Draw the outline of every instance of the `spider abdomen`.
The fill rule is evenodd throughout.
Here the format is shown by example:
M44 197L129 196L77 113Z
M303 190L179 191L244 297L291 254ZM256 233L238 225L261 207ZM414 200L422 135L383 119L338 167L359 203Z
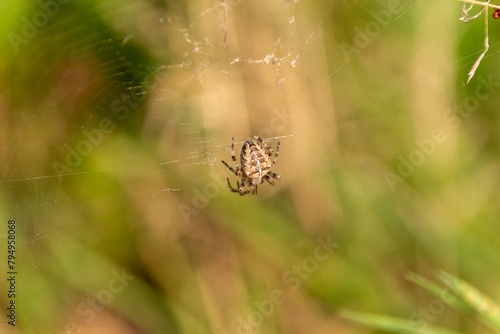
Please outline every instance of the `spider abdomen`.
M260 184L262 177L266 175L270 171L271 167L271 163L269 159L269 152L266 151L264 147L254 140L249 140L244 143L241 152L240 159L242 167L243 172L248 178L252 179L252 184Z

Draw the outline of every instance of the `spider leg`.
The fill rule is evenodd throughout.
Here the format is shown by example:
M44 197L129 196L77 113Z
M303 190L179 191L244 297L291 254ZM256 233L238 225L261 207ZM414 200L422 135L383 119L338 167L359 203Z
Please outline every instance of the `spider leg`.
M268 176L273 179L276 180L280 180L281 176L278 174L271 171L269 171L266 176Z
M254 140L255 139L261 144L265 147L267 146L265 143L265 142L262 137L258 136L254 136Z
M244 189L246 184L244 179L242 179L242 181L240 185L238 187L238 191L240 194L240 196L243 191L244 193Z
M227 178L227 182L229 187L232 193L233 192L239 192L239 190L232 187L230 182L229 178ZM239 188L239 182L237 182L237 188Z
M251 184L247 190L244 190L246 185L245 179L242 179L242 181L238 188L237 192L242 196L246 195L253 191L255 186Z
M234 143L234 137L232 137L231 153L231 157L236 168L236 170L238 170L239 171L240 169L238 164L237 161L235 154Z
M249 194L249 193L256 194L256 186L252 185L250 185L248 189L239 193L241 194L239 195L243 196Z
M247 194L248 192L248 190L244 190L244 189L246 185L246 183L244 179L242 179L242 182L238 188L238 191L241 196L243 196Z
M273 153L273 149L269 146L267 144L262 137L258 136L254 136L254 140L255 138L259 143L265 150L268 156L271 156Z
M279 157L280 147L280 142L277 143L276 151L273 161L271 165L271 167L275 166L275 165L277 162Z
M241 177L242 176L242 172L238 164L235 156L234 145L234 137L232 137L231 153L231 157L235 166L235 168L233 168L227 164L223 159L222 162L230 171L236 175Z
M266 174L264 177L265 182L266 181L273 186L275 185L275 180L273 178Z
M236 170L234 169L230 166L223 160L222 159L222 163L233 173L238 176L241 176L241 172L239 168L238 166Z

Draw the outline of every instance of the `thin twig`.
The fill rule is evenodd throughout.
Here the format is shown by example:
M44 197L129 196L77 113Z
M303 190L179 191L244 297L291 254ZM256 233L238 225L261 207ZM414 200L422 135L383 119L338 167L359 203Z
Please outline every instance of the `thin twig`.
M492 0L487 0L484 2L473 0L458 0L463 2L462 11L462 18L458 19L466 23L472 21L476 19L481 15L485 13L484 17L485 21L484 24L485 30L484 37L484 48L482 52L475 62L468 74L467 84L468 84L475 74L476 71L484 57L489 49L489 29L488 24L489 20L488 13L488 7L496 8L500 9L500 6L496 5L491 5L490 2ZM478 13L472 16L469 16L469 13L472 9L474 5L482 6ZM470 6L465 5L468 3Z
M482 60L487 52L489 48L489 39L488 22L489 18L488 15L485 15L485 33L484 46L484 50L476 61L468 74L468 78L467 82L468 84L474 75Z
M475 15L471 17L469 17L469 13L471 9L472 9L474 5L472 4L468 7L466 6L466 2L463 3L462 12L462 16L459 20L466 23L470 22L474 20L480 16L487 8L487 6L483 6L483 8ZM490 1L492 0L488 0L488 2Z
M489 1L485 2L478 1L474 0L458 0L458 1L471 4L474 5L478 5L480 6L493 8L500 9L500 5L489 4Z

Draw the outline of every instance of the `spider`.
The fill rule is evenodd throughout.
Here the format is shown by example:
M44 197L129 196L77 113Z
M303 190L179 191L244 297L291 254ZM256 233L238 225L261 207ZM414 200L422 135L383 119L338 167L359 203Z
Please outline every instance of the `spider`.
M240 155L240 162L242 166L239 166L235 155L234 142L234 137L232 138L231 153L231 157L235 165L234 169L224 161L221 162L233 173L237 176L241 177L241 183L237 181L236 188L232 187L228 177L227 179L228 185L232 192L238 193L242 196L246 195L250 193L257 194L257 186L265 181L274 186L276 180L280 180L281 176L271 171L271 168L274 167L279 157L280 142L277 143L276 152L272 161L270 159L274 152L261 137L254 136L252 140L248 140L243 144ZM244 188L248 185L248 189Z
M500 9L496 8L495 8L493 13L492 15L494 19L499 19L500 17Z

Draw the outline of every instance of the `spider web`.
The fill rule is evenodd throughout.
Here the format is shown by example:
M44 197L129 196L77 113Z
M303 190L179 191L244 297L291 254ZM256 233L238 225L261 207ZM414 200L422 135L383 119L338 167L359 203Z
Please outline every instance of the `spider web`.
M103 33L83 37L78 30L58 32L54 38L72 40L67 46L72 60L85 59L93 49L103 50L102 62L92 77L84 77L68 98L74 98L98 81L115 77L113 87L101 87L91 95L96 112L82 118L68 118L69 123L62 125L67 135L48 155L52 157L52 171L42 174L18 169L32 161L34 165L44 164L44 157L17 149L34 122L50 118L50 110L37 114L24 114L10 141L9 149L5 149L1 185L4 196L4 221L8 218L19 222L18 247L26 252L19 280L28 280L40 265L37 253L44 250L47 240L63 243L72 241L87 242L93 236L80 232L83 221L74 222L76 228L68 228L67 218L95 203L90 200L80 200L64 190L65 184L85 182L90 176L116 174L125 180L137 178L147 181L134 196L160 202L165 198L186 196L180 202L197 211L189 202L193 189L203 188L212 178L210 173L220 173L233 178L219 161L230 160L231 136L235 137L237 149L250 135L261 134L272 147L281 141L281 156L275 170L285 179L305 178L306 172L300 175L287 174L287 163L293 163L295 155L300 155L294 147L310 148L323 138L316 133L336 132L338 127L347 126L358 120L370 121L371 106L380 112L386 104L404 96L416 86L427 85L436 78L424 71L410 78L396 76L389 78L377 88L370 88L374 78L369 72L363 79L349 71L353 68L375 69L378 63L369 63L363 55L387 41L399 45L413 42L417 37L411 33L414 22L410 16L416 6L425 15L424 19L446 31L450 24L449 13L441 3L429 3L424 10L412 1L397 5L398 9L378 22L373 13L390 12L387 2L331 1L321 5L322 11L313 10L303 1L275 1L263 3L236 1L194 2L185 10L170 2L168 11L155 2L123 5L116 1L92 7L113 23L119 35L110 37ZM82 162L69 166L65 159L82 142L91 141L87 135L99 127L103 119L114 119L108 112L115 89L123 89L148 98L142 132L146 140L157 141L153 155L107 150L113 157L96 166ZM256 78L269 81L262 84L274 87L274 92L282 92L292 85L307 81L311 89L303 94L332 94L328 97L300 98L264 96L257 102L258 96L244 96L242 70L256 72ZM124 49L134 43L157 47L151 51L156 61L155 65L136 63ZM263 16L263 23L245 29L235 22L250 7ZM465 58L447 64L438 71L445 76L459 68L468 68L480 51ZM101 139L84 158L89 159L103 147L111 144L119 131L115 129ZM271 16L277 29L268 36L251 33L253 29L265 32ZM371 89L371 93L359 100L343 86L354 90ZM345 31L344 24L346 19L355 20L357 29ZM75 76L74 67L69 66L61 73L61 78ZM332 56L332 64L320 59L319 51ZM322 73L312 80L305 75L308 69ZM247 37L251 45L264 45L256 50L243 47ZM373 35L362 42L370 25L374 27ZM42 291L48 284L39 281L36 290ZM191 183L177 182L170 172ZM114 194L105 194L100 200L106 202ZM60 94L70 94L69 88L61 87ZM422 55L431 59L433 55L422 49ZM40 142L48 140L49 134L41 134ZM166 51L174 53L171 60L166 60ZM1 230L0 240L5 240L6 230ZM331 152L322 150L320 156L327 157ZM396 57L389 52L378 56ZM152 36L148 31L164 34ZM177 211L177 219L184 217ZM485 59L496 54L492 51ZM2 331L8 327L1 323ZM186 211L189 218L193 211ZM141 14L134 18L135 11Z

